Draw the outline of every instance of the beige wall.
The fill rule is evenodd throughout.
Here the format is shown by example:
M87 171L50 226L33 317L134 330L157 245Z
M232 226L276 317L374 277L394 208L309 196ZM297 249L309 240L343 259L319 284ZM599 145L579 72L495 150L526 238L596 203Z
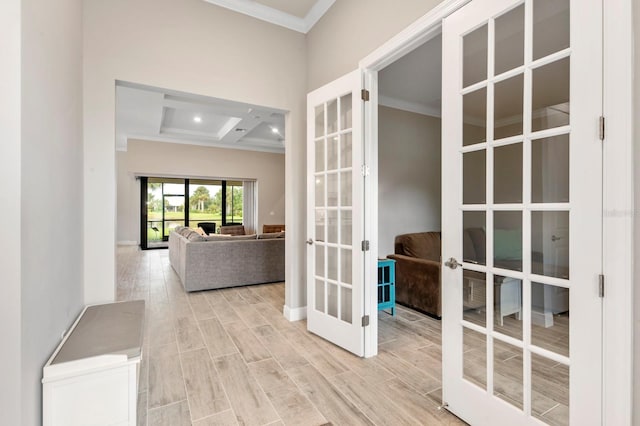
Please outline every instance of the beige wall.
M20 247L21 225L20 211L21 141L21 98L20 94L21 76L21 0L7 0L0 3L0 26L2 33L0 40L0 57L2 61L0 68L0 112L0 185L0 191L3 195L3 207L0 211L0 223L11 224L3 230L3 244L6 248L0 257L0 268L3 272L3 289L0 301L0 335L3 341L3 348L0 352L0 375L3 379L0 385L0 412L3 418L8 424L21 424L21 301Z
M129 140L127 152L117 152L118 178L118 220L117 225L118 241L135 241L139 244L140 234L140 196L139 181L134 178L141 175L219 178L256 179L258 187L258 232L261 232L263 224L274 224L285 223L285 197L284 193L285 175L285 156L281 154L239 150L138 140Z
M378 256L382 258L394 252L394 239L396 235L413 232L441 231L441 119L380 106L378 112L378 216Z
M441 2L440 0L402 0L401 2L385 0L348 0L335 2L324 17L319 21L307 35L307 89L311 91L357 68L359 61Z
M21 393L21 421L14 423L2 418L2 424L41 425L41 379L42 367L60 341L62 333L69 328L83 306L83 240L82 236L83 210L82 143L82 0L63 0L54 2L41 0L22 0L22 7L21 164L21 246L6 245L7 251L20 250L21 278L21 390L12 390Z
M287 215L287 230L286 303L292 307L305 306L304 282L304 228L305 182L304 177L305 151L305 131L306 55L304 35L197 0L84 0L84 107L85 239L85 302L113 301L115 281L116 201L116 160L114 136L115 83L116 79L287 110L286 127L286 168L287 172L285 209L298 214ZM103 227L94 227L92 223L101 223Z

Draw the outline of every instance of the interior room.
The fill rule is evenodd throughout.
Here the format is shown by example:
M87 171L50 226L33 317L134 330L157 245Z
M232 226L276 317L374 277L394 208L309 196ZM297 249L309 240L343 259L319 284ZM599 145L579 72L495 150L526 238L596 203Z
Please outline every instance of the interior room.
M220 234L221 226L244 225L246 234L262 233L263 225L284 224L284 158L285 118L281 110L124 82L119 82L116 87L116 154L118 207L117 224L118 246L133 245L143 248L167 248L169 233L178 226L186 226L197 230L202 223L212 227L211 233Z

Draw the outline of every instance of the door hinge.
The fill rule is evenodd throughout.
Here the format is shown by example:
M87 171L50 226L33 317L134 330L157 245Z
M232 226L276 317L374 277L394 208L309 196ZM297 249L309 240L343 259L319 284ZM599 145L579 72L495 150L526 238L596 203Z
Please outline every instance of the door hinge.
M370 321L369 320L369 315L366 315L362 317L361 321L362 327L364 327L368 326Z
M363 240L361 243L361 247L362 251L369 251L370 247L370 243L369 240Z
M361 99L366 102L370 100L370 94L368 90L366 89L362 89L361 92Z
M599 277L599 296L600 298L604 298L605 292L605 278L603 274L600 274Z
M365 177L369 176L370 170L368 166L366 165L362 165L361 168L361 173L363 177Z
M605 118L604 116L600 116L599 119L599 139L602 141L604 141L605 137Z

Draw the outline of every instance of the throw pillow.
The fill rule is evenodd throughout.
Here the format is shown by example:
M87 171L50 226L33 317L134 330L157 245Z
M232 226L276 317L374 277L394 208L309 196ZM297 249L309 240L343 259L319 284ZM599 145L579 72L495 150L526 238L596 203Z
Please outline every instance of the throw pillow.
M517 229L495 229L494 234L494 258L497 260L518 260L522 259L522 231Z
M203 236L206 236L207 234L202 227L199 227L195 229L195 233L196 231L199 235Z

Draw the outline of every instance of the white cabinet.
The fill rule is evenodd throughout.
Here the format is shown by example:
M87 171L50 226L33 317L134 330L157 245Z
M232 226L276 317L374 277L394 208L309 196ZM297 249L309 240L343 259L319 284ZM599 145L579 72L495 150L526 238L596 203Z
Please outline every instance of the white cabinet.
M85 308L43 369L43 426L135 425L138 385L138 370L142 355L142 347L144 312L144 301L133 301L90 306Z

